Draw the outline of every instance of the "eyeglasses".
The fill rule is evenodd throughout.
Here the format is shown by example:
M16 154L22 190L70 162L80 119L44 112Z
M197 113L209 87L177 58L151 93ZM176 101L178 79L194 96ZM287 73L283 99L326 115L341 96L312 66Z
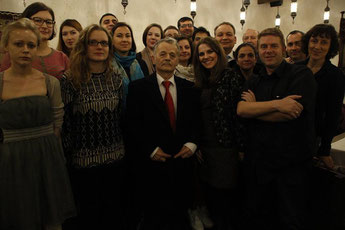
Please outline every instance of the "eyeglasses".
M54 25L55 23L56 22L50 19L45 19L38 17L34 17L30 19L35 23L33 24L36 24L38 26L42 26L44 22L45 22L48 28L52 28Z
M184 28L189 27L189 28L193 27L193 24L183 24L179 26L182 28Z
M101 44L102 47L108 47L109 44L108 41L103 41L105 40L98 42L100 41L94 40L90 40L88 43L89 46L98 46L98 44Z

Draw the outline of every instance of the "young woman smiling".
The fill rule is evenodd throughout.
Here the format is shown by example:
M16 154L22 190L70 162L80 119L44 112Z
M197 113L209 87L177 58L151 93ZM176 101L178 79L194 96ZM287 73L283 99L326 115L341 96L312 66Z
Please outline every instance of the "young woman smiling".
M153 23L148 26L144 31L142 38L143 43L145 47L142 51L137 54L137 59L140 63L141 60L145 61L141 63L141 68L143 71L145 76L151 75L156 70L152 61L153 55L153 48L157 41L159 41L163 36L163 32L162 28L159 24Z
M206 203L217 229L232 229L234 221L236 209L236 201L237 197L236 192L238 172L240 140L240 127L236 113L237 104L241 96L241 90L244 80L236 73L231 69L227 69L227 60L225 54L218 41L210 37L205 37L198 42L193 60L196 87L200 88L201 92L200 102L201 106L201 114L202 126L199 158L202 159L200 167L200 178L203 183L203 188L205 192Z

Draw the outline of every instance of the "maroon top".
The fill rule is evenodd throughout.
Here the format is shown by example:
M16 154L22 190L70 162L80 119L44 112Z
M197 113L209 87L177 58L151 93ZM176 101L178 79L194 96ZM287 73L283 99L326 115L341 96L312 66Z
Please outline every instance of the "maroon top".
M32 63L32 67L42 72L60 79L65 71L69 68L69 60L68 58L63 52L55 50L56 49L51 49L51 53L46 56L38 56L34 59ZM10 57L8 53L6 53L3 57L0 68L0 72L2 72L8 69L11 65Z

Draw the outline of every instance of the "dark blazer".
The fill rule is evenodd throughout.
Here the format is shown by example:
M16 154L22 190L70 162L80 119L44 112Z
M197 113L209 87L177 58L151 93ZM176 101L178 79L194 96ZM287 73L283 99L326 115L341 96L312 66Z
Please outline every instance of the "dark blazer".
M127 128L127 149L131 159L135 166L137 173L143 183L143 190L145 187L147 194L147 198L154 194L154 199L162 203L162 198L164 201L164 206L170 206L183 205L179 202L183 201L186 206L186 193L181 194L181 191L191 192L189 188L191 182L191 158L185 159L179 158L175 159L171 158L164 162L156 162L151 160L150 156L156 147L160 147L164 152L173 156L179 152L185 143L190 142L194 143L198 145L199 127L199 95L197 90L193 87L193 83L175 76L177 95L176 128L175 132L171 129L167 110L158 85L156 74L155 73L147 78L141 79L130 83L127 101L127 112L126 110ZM157 200L157 190L163 195Z

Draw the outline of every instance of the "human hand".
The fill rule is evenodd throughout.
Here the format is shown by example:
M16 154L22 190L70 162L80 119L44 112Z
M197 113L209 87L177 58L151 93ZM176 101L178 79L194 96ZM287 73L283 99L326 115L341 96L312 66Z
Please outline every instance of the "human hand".
M303 109L303 105L296 101L296 100L301 98L301 96L299 95L291 95L277 101L277 110L280 112L287 114L292 117L294 118L298 118L300 115Z
M285 57L285 61L291 64L294 64L294 62L291 57L287 57L286 59Z
M183 146L180 151L180 152L175 155L174 158L178 158L179 157L184 158L188 158L192 156L193 154L193 153L188 147L184 146Z
M321 156L319 157L328 169L332 169L334 168L334 164L333 160L331 156Z
M246 91L248 92L242 92L241 97L241 98L247 102L256 102L256 98L254 93L250 90Z
M164 152L162 152L164 151L160 148L159 147L157 151L151 159L154 161L157 161L164 162L169 158L171 158L171 155L167 154Z

